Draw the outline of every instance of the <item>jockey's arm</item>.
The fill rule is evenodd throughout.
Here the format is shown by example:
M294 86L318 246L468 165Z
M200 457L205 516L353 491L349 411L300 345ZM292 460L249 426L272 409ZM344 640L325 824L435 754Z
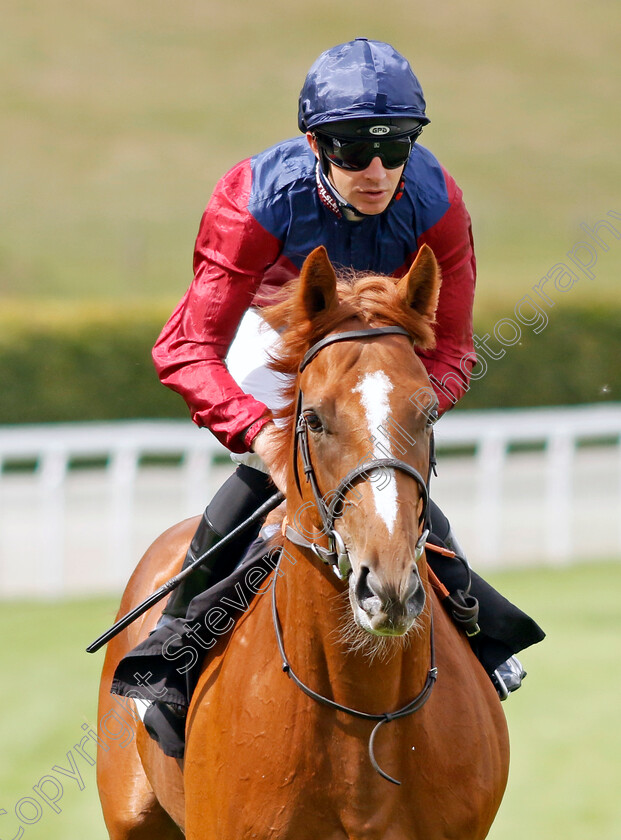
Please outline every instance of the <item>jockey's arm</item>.
M434 350L419 353L430 377L431 383L438 397L440 415L452 407L468 391L471 371L476 362L473 340L473 321L472 316L476 277L476 264L470 217L462 199L462 192L448 172L444 172L450 206L442 218L419 238L417 245L428 244L433 250L441 270L442 280L436 317L436 346Z
M250 305L266 269L278 256L280 244L256 223L247 207L251 175L248 161L244 161L224 176L218 184L203 216L196 243L194 261L194 280L162 331L153 349L153 359L161 382L184 397L196 425L208 428L231 452L248 452L253 438L268 419L266 406L251 395L244 392L229 373L225 361L228 350L244 313Z

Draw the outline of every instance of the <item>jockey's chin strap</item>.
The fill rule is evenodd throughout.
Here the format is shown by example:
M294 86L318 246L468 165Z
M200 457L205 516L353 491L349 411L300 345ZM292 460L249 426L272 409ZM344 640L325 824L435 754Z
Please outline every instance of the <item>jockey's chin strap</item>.
M305 476L312 489L316 507L322 522L322 534L328 537L328 548L308 540L288 524L284 535L296 545L310 550L325 563L331 565L339 578L344 579L351 570L351 564L343 540L334 527L335 520L342 514L345 495L354 484L362 480L368 480L372 471L394 469L412 476L418 484L423 506L419 519L419 528L427 524L429 499L427 483L417 470L405 462L395 458L373 459L352 469L329 495L331 499L328 505L320 490L310 454L307 419L302 410L303 392L299 388L296 409L297 422L295 433L294 474L297 487L301 496L301 489L297 463L299 450ZM337 342L379 337L389 334L403 335L411 339L410 334L402 327L390 326L349 331L332 334L315 343L306 353L299 367L300 374L317 354L325 347ZM415 561L420 560L429 532L425 527L415 546ZM430 470L433 462L430 458Z

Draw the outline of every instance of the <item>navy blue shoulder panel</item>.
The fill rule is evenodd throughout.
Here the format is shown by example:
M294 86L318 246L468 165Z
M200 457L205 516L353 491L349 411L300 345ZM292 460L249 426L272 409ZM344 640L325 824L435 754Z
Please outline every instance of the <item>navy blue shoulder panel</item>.
M300 269L306 256L320 244L325 246L335 266L387 274L392 274L404 265L416 250L419 237L442 218L450 206L443 172L437 160L428 150L416 144L405 171L405 190L401 199L392 203L387 211L377 216L370 216L359 222L350 222L338 216L321 202L316 186L315 169L316 161L304 137L280 143L251 159L252 185L248 209L261 226L282 243L282 254Z
M417 239L437 223L449 209L450 205L444 173L440 164L433 154L428 149L416 143L405 169L405 193L403 199L395 205L399 206L407 198L411 205L415 231Z
M298 210L303 211L303 205L308 204L307 212L315 208L315 166L316 160L304 136L282 142L251 158L252 184L248 207L249 211L262 226L280 241L284 241L289 227L293 206L302 204ZM302 224L306 213L302 213L300 220ZM295 201L292 206L292 199L295 195Z

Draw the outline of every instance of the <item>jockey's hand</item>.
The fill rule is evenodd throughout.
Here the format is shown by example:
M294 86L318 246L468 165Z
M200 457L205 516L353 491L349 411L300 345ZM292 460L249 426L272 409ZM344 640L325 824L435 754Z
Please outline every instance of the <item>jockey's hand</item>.
M251 445L252 451L259 455L268 469L272 480L276 486L278 490L286 494L286 465L282 462L282 458L275 457L278 450L278 435L277 428L272 420L264 425L260 431L253 440Z

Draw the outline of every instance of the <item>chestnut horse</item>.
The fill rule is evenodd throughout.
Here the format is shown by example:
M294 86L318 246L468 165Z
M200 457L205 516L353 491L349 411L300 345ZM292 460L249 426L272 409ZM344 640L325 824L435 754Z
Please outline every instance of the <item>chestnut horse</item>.
M403 279L358 275L338 281L323 247L311 253L287 298L266 312L269 323L281 332L281 351L273 366L292 377L280 452L289 462L282 562L203 667L187 716L185 761L167 758L137 723L136 736L101 744L97 780L111 840L187 838L191 840L318 840L480 840L487 835L506 787L509 751L506 724L496 692L465 638L448 617L432 586L423 548L432 415L414 395L432 393L425 370L413 347L433 347L433 324L440 280L434 255L425 245ZM141 561L125 593L120 612L126 611L178 570L197 523L192 519L161 536ZM158 611L154 608L109 645L100 694L100 720L115 703L108 692L115 665L154 626Z

